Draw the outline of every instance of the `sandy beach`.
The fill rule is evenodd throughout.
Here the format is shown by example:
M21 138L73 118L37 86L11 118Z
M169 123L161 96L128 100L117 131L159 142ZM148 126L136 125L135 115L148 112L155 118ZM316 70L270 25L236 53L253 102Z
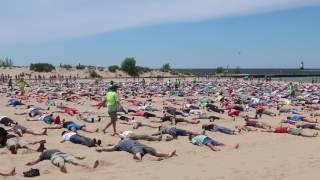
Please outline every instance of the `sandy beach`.
M190 143L187 137L180 137L176 140L170 141L152 142L140 141L145 144L154 147L163 152L167 152L176 149L178 156L158 162L147 156L140 162L133 160L130 154L124 152L96 153L95 149L67 142L60 144L62 130L49 130L47 136L33 136L26 134L22 137L27 140L39 140L43 138L47 140L46 147L59 149L64 152L87 157L84 161L92 165L95 160L100 160L100 165L97 169L89 170L68 165L69 173L63 174L48 161L41 162L33 167L40 169L41 176L34 178L48 180L62 178L72 180L111 179L137 179L141 180L158 179L188 179L192 180L219 179L237 179L241 180L262 179L278 180L283 179L313 179L317 177L317 171L320 167L320 156L317 152L320 148L319 137L313 138L307 138L285 134L254 132L247 132L237 135L228 135L216 132L207 132L205 134L231 146L223 148L220 152L213 152L208 148L195 146ZM30 169L24 164L38 157L39 153L31 152L27 150L19 150L17 155L11 155L5 147L0 150L1 171L7 171L12 167L16 167L18 175L11 177L5 177L5 179L22 179L22 172ZM13 113L22 112L26 109L10 107L4 107L8 99L3 93L0 98L1 106L0 114L8 116L32 130L39 131L46 125L42 122L30 122L26 121L27 116L18 116ZM97 102L81 97L87 102L83 105L57 100L56 103L63 102L67 106L75 107L81 112L87 110L103 115L107 114L105 108L98 110L93 106ZM99 137L105 145L118 142L119 138L110 136L113 129L109 128L106 135L100 132L92 134L81 132L81 134L91 137ZM244 125L243 118L239 117L234 121L225 114L219 115L222 119L214 122L232 129L237 125ZM210 121L202 119L200 124L194 125L178 122L177 127L198 132L201 131L201 125ZM286 119L287 114L274 117L264 116L259 120L277 126L281 120ZM102 128L110 119L103 117L101 122L87 124L87 128ZM163 101L169 98L167 97L152 99L154 107L161 109ZM145 134L152 134L157 130L144 127L133 132ZM132 130L132 126L118 124L118 130ZM137 116L136 120L149 124L154 118L145 119ZM77 121L76 118L60 113L62 119ZM33 97L24 102L28 104L38 104ZM129 103L122 101L124 107L135 108ZM241 144L239 149L231 148L236 144ZM137 98L144 103L146 98ZM173 97L178 100L184 97ZM53 106L50 111L57 110ZM270 110L276 113L276 108ZM255 115L252 110L249 115ZM162 112L155 112L160 116ZM171 125L166 122L162 125Z

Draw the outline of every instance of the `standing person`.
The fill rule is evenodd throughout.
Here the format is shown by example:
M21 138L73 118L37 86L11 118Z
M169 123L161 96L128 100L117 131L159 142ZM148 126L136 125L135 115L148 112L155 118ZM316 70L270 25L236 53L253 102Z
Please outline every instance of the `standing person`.
M8 83L8 87L11 91L13 89L12 80L11 76Z
M25 81L23 77L21 77L21 78L18 83L18 84L20 91L21 95L24 95L25 93L25 87L27 83Z
M109 87L109 91L108 91L104 100L98 107L99 110L102 106L106 105L108 109L108 113L111 119L111 120L105 127L102 131L104 133L106 133L106 129L108 129L112 124L114 132L112 135L113 136L117 134L116 126L117 118L117 111L119 103L117 92L117 86L114 85Z

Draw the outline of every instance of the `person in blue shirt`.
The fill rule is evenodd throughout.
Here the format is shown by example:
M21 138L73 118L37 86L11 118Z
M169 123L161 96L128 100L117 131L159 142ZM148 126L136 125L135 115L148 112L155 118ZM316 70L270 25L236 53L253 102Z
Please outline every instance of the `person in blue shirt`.
M287 120L294 121L301 121L313 123L317 123L318 121L317 120L313 120L308 118L304 116L299 115L295 115L293 116L289 116L288 115Z

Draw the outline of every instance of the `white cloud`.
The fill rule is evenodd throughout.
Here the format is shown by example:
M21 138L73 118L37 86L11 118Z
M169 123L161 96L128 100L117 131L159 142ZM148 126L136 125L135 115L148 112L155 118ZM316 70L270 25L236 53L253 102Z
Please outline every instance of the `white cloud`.
M173 22L184 22L201 20L211 18L216 18L226 16L233 16L254 13L305 6L320 5L320 0L2 0L0 3L0 44L6 44L27 43L74 37L79 37L102 32L106 32L136 26Z

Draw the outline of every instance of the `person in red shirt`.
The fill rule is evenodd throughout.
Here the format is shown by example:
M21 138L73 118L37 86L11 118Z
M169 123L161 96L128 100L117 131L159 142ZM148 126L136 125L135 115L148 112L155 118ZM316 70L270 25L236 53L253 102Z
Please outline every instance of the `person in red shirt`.
M272 128L271 128L267 130L263 130L260 132L264 132L279 133L285 133L298 136L307 137L314 137L318 136L318 133L317 132L313 133L308 133L302 130L304 129L300 128L292 128L288 126L278 126L280 127Z

